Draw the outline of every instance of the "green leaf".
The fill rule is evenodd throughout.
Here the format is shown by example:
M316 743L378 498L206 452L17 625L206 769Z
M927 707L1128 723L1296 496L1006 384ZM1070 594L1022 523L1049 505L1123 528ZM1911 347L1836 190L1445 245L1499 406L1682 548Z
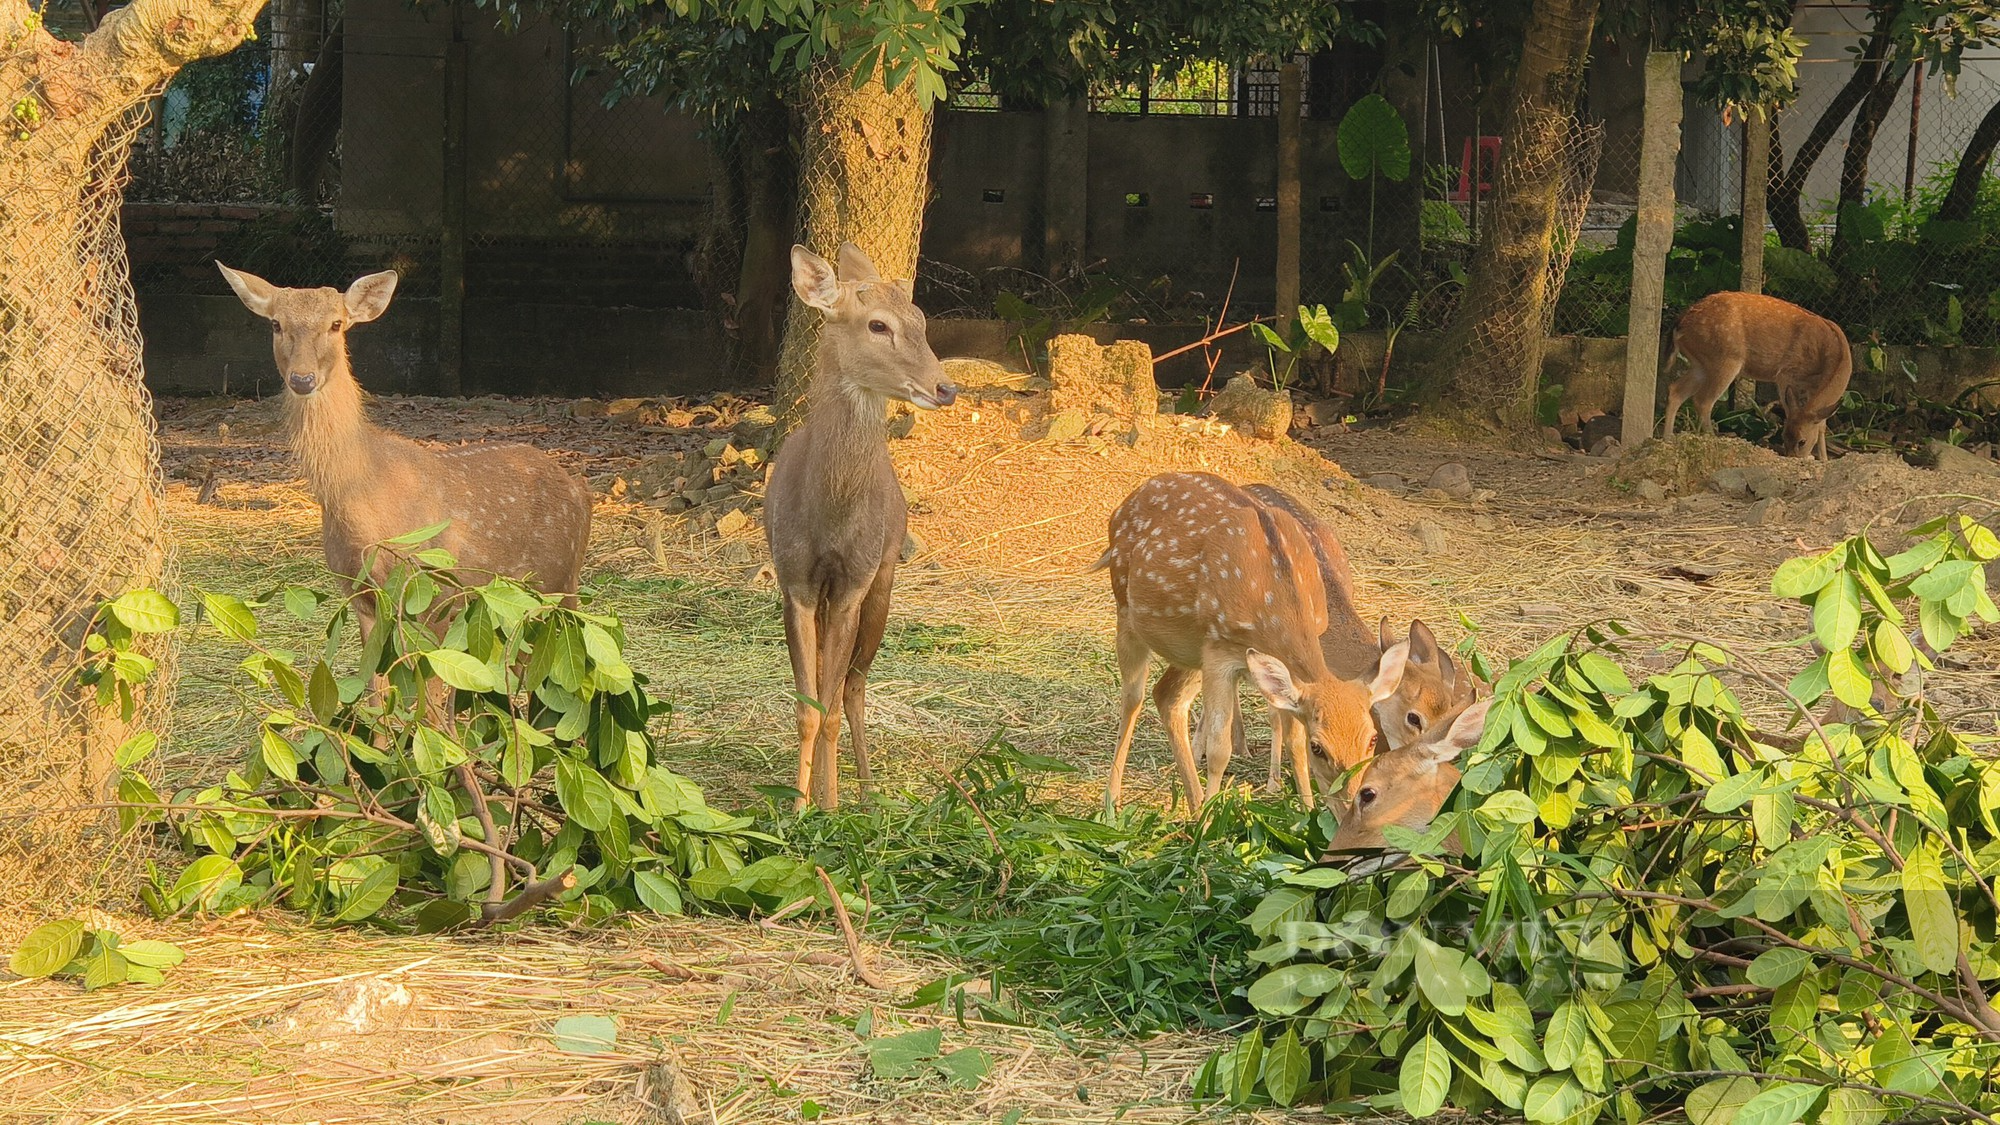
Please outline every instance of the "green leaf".
M1341 974L1326 965L1314 963L1300 963L1285 966L1267 973L1252 984L1248 990L1247 997L1254 1008L1262 1014L1277 1016L1294 1015L1303 1010L1315 999L1326 994L1341 983Z
M1589 1036L1585 1014L1573 1002L1565 1001L1557 1007L1549 1020L1543 1043L1544 1055L1549 1066L1557 1070L1569 1070Z
M1410 175L1412 157L1407 128L1392 104L1378 94L1370 94L1355 103L1342 118L1337 131L1338 154L1343 167L1351 179L1360 181L1376 173L1393 182L1402 182Z
M83 969L83 984L86 990L91 991L128 982L130 975L130 964L117 948L115 936L99 932L96 939L79 958Z
M1392 883L1385 909L1386 916L1393 919L1405 919L1415 914L1429 893L1430 879L1423 871L1417 869L1400 876Z
M119 769L131 769L144 761L156 750L159 743L158 735L150 731L138 731L123 741L115 753L115 762Z
M1711 785L1728 776L1729 772L1714 743L1700 728L1690 724L1682 732L1679 743L1682 760L1701 777L1705 777Z
M1295 1028L1288 1027L1266 1053L1264 1064L1264 1082L1266 1091L1277 1104L1288 1107L1294 1104L1310 1077L1311 1062L1310 1057Z
M426 841L435 853L442 857L449 857L458 851L463 839L454 799L444 786L432 785L427 788L417 812L417 824Z
M271 727L266 726L261 729L261 757L265 766L274 775L286 781L295 783L299 780L298 769L300 758L295 748Z
M342 902L341 908L334 918L340 922L357 921L374 915L390 902L398 888L399 872L395 865L378 856L361 856L342 860L328 871L328 882L334 887Z
M1903 898L1919 962L1930 972L1947 974L1955 971L1960 945L1960 925L1952 895L1948 891L1942 868L1939 843L1932 838L1909 850L1901 876Z
M1525 793L1515 790L1502 790L1489 796L1475 812L1475 816L1490 824L1531 824L1538 817L1538 810L1533 800Z
M428 777L435 776L469 759L465 749L455 741L441 732L427 725L419 725L412 736L410 749L413 760L420 775Z
M1873 635L1871 650L1876 661L1893 674L1902 675L1910 670L1915 661L1915 652L1908 640L1897 626L1885 619L1877 622Z
M179 612L177 606L163 595L151 589L141 589L128 592L113 600L108 607L113 616L134 633L151 634L168 632L177 627L179 622Z
M381 541L383 544L398 546L414 546L432 539L441 534L451 526L451 520L441 522Z
M83 922L75 920L63 920L45 924L30 932L13 954L9 963L10 971L22 977L43 978L54 976L79 955L88 931Z
M1709 787L1702 800L1702 807L1710 813L1721 814L1733 811L1751 799L1766 783L1766 775L1761 767L1747 772L1728 776Z
M1414 1118L1430 1117L1441 1109L1449 1092L1452 1065L1449 1053L1433 1035L1428 1033L1404 1054L1400 1064L1399 1087L1402 1112Z
M1758 1093L1756 1080L1748 1077L1738 1076L1709 1081L1689 1092L1685 1102L1685 1111L1690 1125L1732 1125L1740 1108Z
M668 876L655 871L642 871L635 874L633 880L634 890L642 904L654 913L671 916L683 913L684 903L678 886Z
M1746 1102L1737 1110L1732 1125L1793 1125L1805 1119L1808 1110L1818 1099L1822 1091L1821 1087L1797 1083L1776 1083L1764 1089Z
M340 697L338 683L327 663L323 660L316 662L307 684L308 705L314 716L321 723L330 722L340 709Z
M586 1055L607 1054L616 1048L618 1028L615 1018L601 1015L574 1015L557 1020L552 1029L552 1036L555 1048L560 1052Z
M1745 971L1749 983L1762 987L1774 989L1789 983L1812 966L1812 956L1803 950L1785 947L1767 950L1754 959Z
M558 757L556 767L557 797L565 812L581 827L594 832L605 830L612 816L618 815L609 784L595 771L567 756Z
M220 632L233 639L246 642L254 639L257 634L257 626L254 615L242 601L234 596L203 591L200 595L207 616Z
M183 962L186 956L183 950L169 943L153 940L141 940L120 944L120 951L128 961L134 964L160 969L173 967Z
M1522 1109L1524 1117L1530 1122L1563 1122L1583 1108L1590 1097L1575 1078L1567 1074L1551 1074L1536 1079L1525 1096Z
M1469 978L1466 956L1457 950L1445 948L1420 937L1417 942L1414 964L1416 985L1435 1009L1448 1016L1459 1016L1465 1011L1468 995L1475 990ZM1484 986L1476 990L1484 993Z
M1838 700L1850 707L1860 709L1869 707L1873 696L1873 684L1851 651L1843 649L1826 653L1826 669L1829 686Z
M1861 611L1859 590L1850 574L1843 571L1815 597L1812 616L1815 636L1828 651L1842 651L1851 648L1860 624Z
M424 653L424 659L436 677L455 689L474 692L488 692L496 689L497 684L491 667L466 653L450 649L437 649Z
M1879 1097L1868 1091L1847 1087L1840 1087L1829 1090L1827 1103L1820 1113L1817 1125L1878 1125L1888 1118L1888 1110Z
M941 1055L932 1065L944 1076L950 1086L963 1090L976 1090L992 1070L992 1058L980 1047L968 1047Z
M1919 1096L1928 1095L1942 1083L1949 1052L1915 1048L1901 1025L1886 1025L1870 1049L1869 1060L1877 1084L1888 1089Z
M283 602L287 611L302 622L310 622L316 614L320 599L316 592L300 586L288 586L283 593Z
M244 872L233 859L225 855L211 854L197 859L184 870L169 893L172 901L183 908L211 909L226 895L241 885Z
M939 1057L943 1031L933 1028L887 1037L869 1039L863 1045L873 1077L880 1079L900 1079L918 1075L928 1069L927 1063Z
M1775 597L1797 600L1815 594L1832 582L1846 562L1847 550L1842 545L1820 555L1791 558L1779 566L1773 577L1772 592Z

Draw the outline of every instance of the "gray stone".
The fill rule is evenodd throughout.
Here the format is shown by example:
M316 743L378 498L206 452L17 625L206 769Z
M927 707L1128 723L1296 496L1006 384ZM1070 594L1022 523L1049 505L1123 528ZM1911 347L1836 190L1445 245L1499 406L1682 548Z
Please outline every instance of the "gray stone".
M1782 518L1784 511L1783 501L1775 497L1766 497L1751 504L1744 514L1743 521L1747 526L1759 527L1778 522Z
M1594 444L1589 446L1589 451L1592 456L1602 458L1616 458L1622 451L1622 444L1618 438L1614 436L1606 435L1598 439Z
M1724 496L1735 498L1746 498L1751 494L1746 470L1739 467L1725 467L1715 471L1708 482L1710 488Z
M1582 422L1580 432L1583 447L1594 452L1607 438L1620 443L1622 432L1622 421L1617 415L1607 414L1598 414Z
M1460 500L1469 500L1473 494L1473 488L1468 471L1463 464L1454 462L1438 466L1430 476L1427 486L1440 490L1452 498Z
M1408 531L1417 541L1425 552L1435 555L1444 553L1448 548L1448 542L1442 529L1430 521L1424 520L1413 524Z
M1360 483L1369 487L1400 494L1408 490L1407 482L1400 475L1392 473L1377 473L1363 476L1359 479Z
M1701 493L1681 498L1677 504L1677 510L1684 514L1693 515L1711 515L1722 510L1727 502L1723 497L1712 493Z
M1275 439L1283 436L1290 430L1293 408L1289 393L1262 388L1250 374L1244 374L1231 379L1210 404L1210 416L1248 437L1262 439Z
M1766 468L1754 467L1745 470L1747 487L1751 496L1759 500L1775 499L1783 496L1790 491L1791 483L1780 475Z
M1339 424L1346 418L1349 412L1348 404L1344 400L1332 399L1320 399L1307 404L1302 411L1302 416L1307 423L1316 427Z
M1941 471L2000 477L2000 463L1957 446L1935 440L1930 443L1930 451L1935 458L1936 468Z
M1667 500L1667 493L1664 487L1657 482L1650 479L1641 479L1634 487L1634 494L1640 499L1649 503L1661 503Z

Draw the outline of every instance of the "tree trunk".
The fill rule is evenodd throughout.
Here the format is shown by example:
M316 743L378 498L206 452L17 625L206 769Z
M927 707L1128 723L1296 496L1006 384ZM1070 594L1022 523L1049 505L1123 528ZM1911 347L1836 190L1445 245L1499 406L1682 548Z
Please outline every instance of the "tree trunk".
M758 385L775 383L779 367L781 339L790 292L790 247L796 226L798 174L791 138L790 112L782 105L773 105L756 113L746 124L741 162L746 186L744 241L734 300L738 342L737 369L742 376Z
M1744 117L1743 166L1744 170L1741 208L1740 291L1754 294L1763 293L1765 230L1767 223L1767 193L1773 146L1773 124L1767 107L1758 106L1747 110Z
M1790 166L1780 176L1775 173L1769 189L1767 204L1772 224L1784 246L1799 250L1810 250L1810 236L1802 213L1801 202L1806 180L1837 131L1876 84L1889 43L1890 32L1903 0L1892 0L1877 7L1874 27L1848 80L1822 114L1794 154Z
M1852 241L1852 233L1847 216L1847 209L1865 204L1870 156L1881 125L1888 115L1911 68L1907 59L1888 62L1858 109L1843 159L1832 257L1837 262L1843 258Z
M1666 261L1674 237L1674 182L1682 115L1681 62L1679 52L1653 51L1646 55L1642 138L1636 235L1633 256L1621 441L1632 448L1651 436L1659 373L1660 338Z
M1551 258L1565 176L1566 147L1574 133L1570 118L1580 94L1597 8L1596 0L1535 0L1513 86L1514 94L1503 129L1496 197L1487 208L1467 287L1440 354L1452 357L1447 390L1455 410L1493 413L1504 429L1525 435L1534 431L1532 401L1539 384Z
M78 685L83 640L101 603L130 588L161 583L167 561L154 426L140 370L140 343L118 212L128 150L148 99L186 62L228 50L242 40L263 0L140 0L111 13L78 45L24 27L31 12L22 0L0 0L0 27L12 29L13 49L0 56L0 98L13 112L0 169L0 663L12 676L0 713L0 863L29 882L21 901L57 910L96 877L104 818L73 809L102 800L114 772L113 752L130 728L97 706L94 691Z
M841 242L853 242L869 256L884 279L913 279L927 194L931 114L919 101L914 81L905 81L892 91L886 89L881 71L857 89L849 71L829 57L803 78L800 99L799 242L832 261ZM789 432L804 415L805 393L817 353L821 313L793 299L785 325L775 403L782 432Z
M287 145L286 181L305 206L316 206L327 193L327 169L336 149L342 124L344 55L343 25L337 23L322 40L312 72L298 88Z
M1983 116L1963 151L1947 193L1935 217L1942 220L1961 222L1970 220L1974 213L1979 191L1996 146L2000 144L2000 101L1996 101Z
M1276 292L1276 313L1279 335L1288 336L1297 314L1300 298L1301 206L1300 161L1301 72L1297 63L1287 62L1280 66L1279 79L1278 117L1276 122L1278 169L1277 185Z

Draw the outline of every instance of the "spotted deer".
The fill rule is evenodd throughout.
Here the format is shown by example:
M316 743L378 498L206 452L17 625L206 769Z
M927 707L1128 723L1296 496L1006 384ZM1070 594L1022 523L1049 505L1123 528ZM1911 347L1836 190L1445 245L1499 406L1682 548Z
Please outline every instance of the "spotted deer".
M577 588L588 542L592 506L586 486L545 452L522 444L486 444L435 450L372 424L366 417L363 392L352 373L346 343L348 329L383 315L399 278L392 270L355 280L347 290L284 288L217 262L224 277L249 311L270 321L276 365L284 381L284 421L291 446L322 509L323 550L329 569L351 583L380 585L394 561L382 554L364 575L364 557L372 545L406 533L450 521L435 543L454 555L463 574L515 578L549 593L573 593ZM365 638L376 621L373 598L365 592L354 601Z
M1117 649L1121 678L1122 725L1106 797L1115 806L1145 693L1146 674L1155 653L1167 664L1153 692L1191 808L1197 807L1218 787L1235 743L1237 681L1246 673L1275 710L1302 727L1314 782L1330 787L1344 766L1366 756L1374 737L1371 707L1394 693L1404 673L1406 646L1386 652L1366 683L1341 679L1328 668L1319 640L1327 629L1327 598L1308 533L1288 511L1264 503L1214 474L1169 473L1145 481L1119 505L1109 521L1109 546L1092 569L1109 569L1117 612ZM1207 778L1198 769L1187 716L1198 688L1210 702L1204 710L1201 749Z
M1852 348L1840 326L1793 304L1767 296L1732 291L1712 294L1689 307L1675 328L1673 356L1686 359L1690 370L1670 384L1662 436L1671 437L1681 403L1692 401L1700 430L1713 434L1712 406L1741 377L1775 384L1785 413L1778 451L1785 456L1813 455L1826 460L1826 425L1848 387L1852 372Z
M1327 666L1337 676L1354 681L1372 681L1385 654L1402 643L1407 654L1403 675L1393 692L1370 709L1381 747L1394 749L1422 737L1436 722L1472 701L1476 685L1474 676L1462 674L1425 623L1413 619L1406 639L1392 636L1387 616L1382 618L1377 631L1371 634L1356 604L1353 572L1344 548L1329 525L1293 496L1268 484L1251 484L1243 489L1261 503L1285 510L1306 531L1326 594L1327 626L1319 641ZM1312 805L1306 745L1297 726L1289 722L1282 711L1273 708L1271 719L1273 738L1267 787L1274 790L1281 785L1285 758L1289 756L1306 805ZM1342 769L1355 763L1343 760Z
M907 506L887 449L887 403L897 399L927 410L950 405L957 395L927 341L925 316L913 302L908 281L885 282L860 248L843 243L834 265L800 245L792 248L792 285L800 301L825 315L805 420L786 440L772 467L765 503L766 529L782 598L786 636L796 691L795 708L800 749L797 782L798 800L831 809L838 804L837 744L843 713L848 720L858 781L865 791L872 779L865 729L866 678L884 633L897 564L906 534Z
M1418 833L1428 828L1461 778L1457 758L1482 740L1492 700L1488 697L1465 706L1444 726L1435 727L1425 738L1366 760L1350 777L1343 795L1332 802L1339 824L1329 844L1329 853L1388 849L1385 831L1392 824ZM1363 874L1382 869L1400 859L1398 852L1360 859L1350 864L1350 871ZM1455 836L1445 845L1453 851L1459 848Z

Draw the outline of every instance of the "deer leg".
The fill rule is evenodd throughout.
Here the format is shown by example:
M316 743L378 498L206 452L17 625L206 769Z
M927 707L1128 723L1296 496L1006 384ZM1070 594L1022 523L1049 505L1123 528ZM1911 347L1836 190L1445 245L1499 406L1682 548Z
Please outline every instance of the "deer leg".
M1287 742L1287 717L1275 709L1271 709L1269 719L1272 736L1272 742L1266 788L1270 792L1276 792L1281 789L1282 785Z
M792 665L795 693L794 705L800 748L796 787L799 794L794 806L795 813L805 806L813 781L813 756L821 721L821 711L817 705L817 629L816 606L787 592L784 597L784 621L787 645Z
M1285 724L1286 731L1285 740L1288 748L1295 780L1304 807L1309 813L1314 807L1313 783L1308 756L1308 739L1303 724L1273 711L1274 720Z
M1733 386L1743 370L1743 362L1723 361L1711 375L1697 385L1693 401L1701 432L1712 435L1717 432L1712 414L1716 402Z
M1198 671L1169 665L1155 685L1154 696L1156 706L1167 733L1191 812L1199 809L1205 800L1205 793L1189 738L1189 710L1199 686Z
M1204 700L1202 739L1207 794L1212 797L1219 789L1235 744L1237 701L1237 673L1232 669L1204 668L1202 672L1202 693Z
M894 579L896 559L892 556L883 566L859 607L857 629L852 659L846 675L843 703L855 756L857 780L864 795L872 789L872 771L864 726L866 703L866 680L884 635Z
M826 706L814 752L813 778L815 802L825 809L837 808L839 797L837 749L842 713L842 690L854 653L862 600L867 592L863 589L849 594L840 601L827 603L820 638L818 683L826 697L821 702Z
M1116 643L1120 674L1121 726L1119 739L1112 764L1105 798L1107 806L1115 810L1122 796L1122 782L1136 728L1144 702L1147 674L1151 659L1151 651L1133 630L1126 628L1122 613Z
M1666 402L1662 438L1667 439L1673 437L1677 416L1681 406L1687 398L1689 385L1698 384L1701 377L1701 368L1690 361L1690 369L1688 373L1674 380L1669 387Z

